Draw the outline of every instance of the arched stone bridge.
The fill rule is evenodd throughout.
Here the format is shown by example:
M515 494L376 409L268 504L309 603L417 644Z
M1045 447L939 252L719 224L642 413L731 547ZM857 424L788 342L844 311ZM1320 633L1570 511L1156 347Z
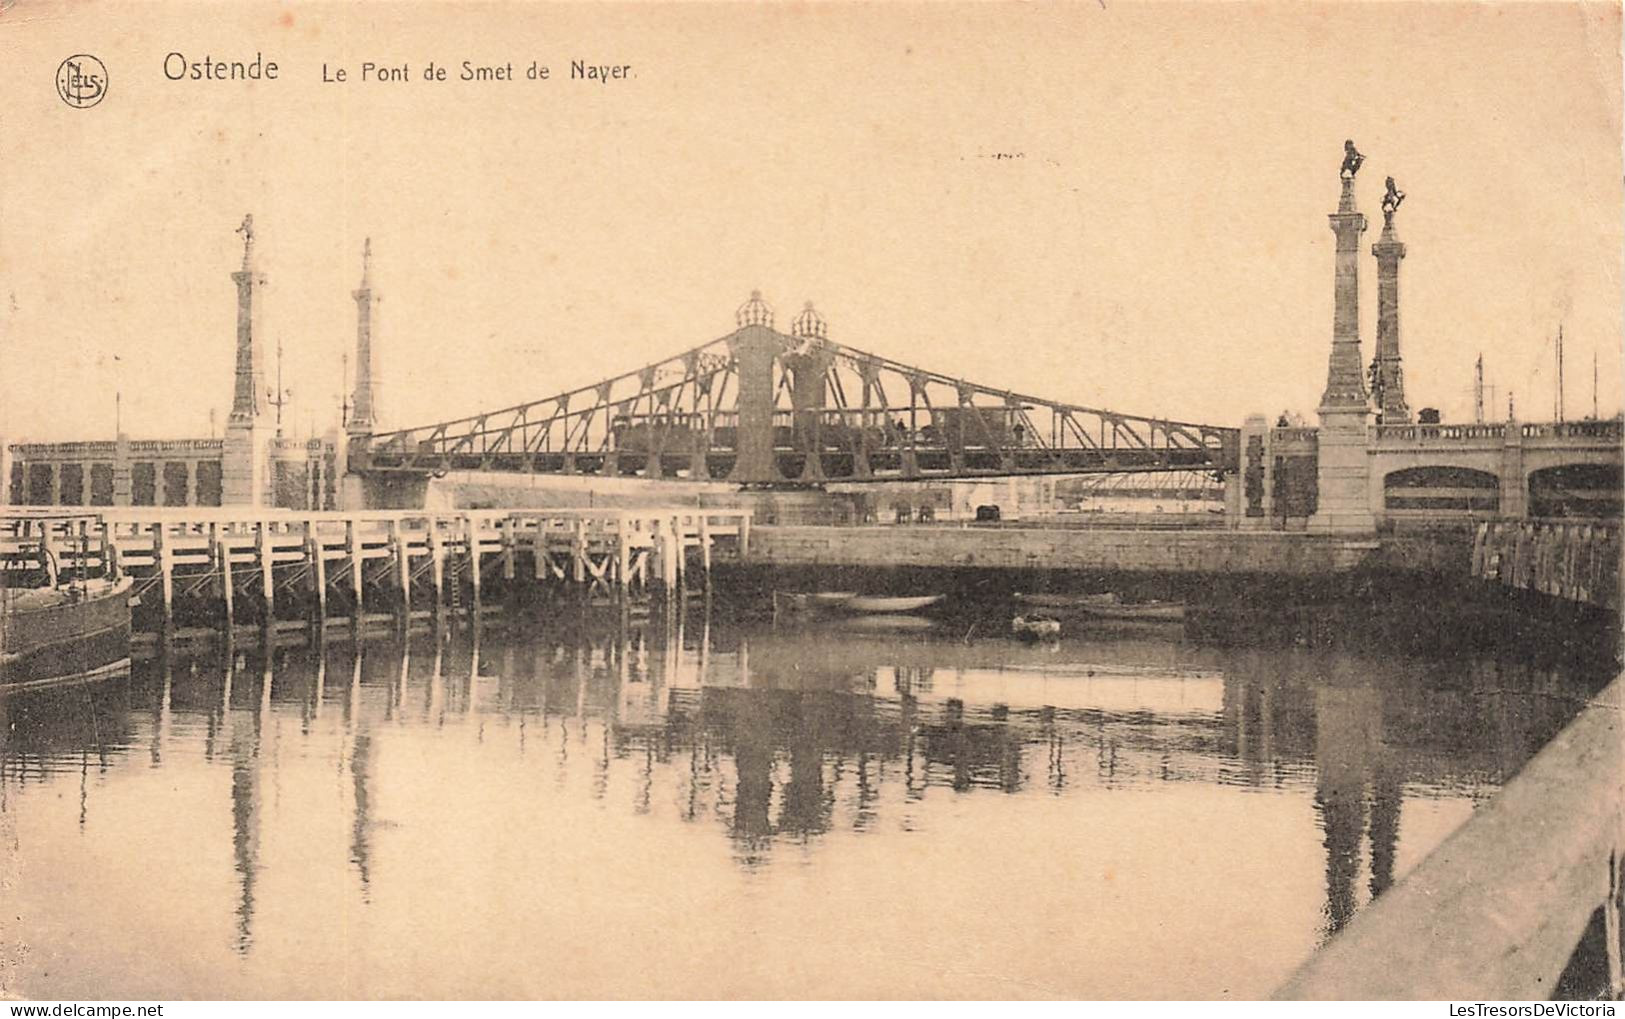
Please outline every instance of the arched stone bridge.
M1372 426L1367 443L1370 511L1379 520L1462 518L1580 517L1616 519L1621 515L1623 422L1617 419L1562 422L1509 422L1453 425L1408 424ZM1244 516L1288 521L1314 515L1318 429L1311 428L1267 427L1256 417L1243 428Z

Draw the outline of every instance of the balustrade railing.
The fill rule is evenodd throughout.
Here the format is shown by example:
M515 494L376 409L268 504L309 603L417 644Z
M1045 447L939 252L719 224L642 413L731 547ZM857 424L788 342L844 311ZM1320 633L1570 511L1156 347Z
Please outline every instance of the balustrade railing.
M1560 422L1552 423L1527 423L1522 425L1522 435L1526 438L1581 438L1618 440L1625 436L1625 422L1614 418L1609 420Z
M1473 424L1422 424L1372 425L1372 435L1375 440L1410 441L1442 440L1449 441L1480 440L1486 439L1499 440L1504 439L1504 425L1500 423Z
M89 458L97 456L111 456L115 453L117 443L110 441L74 441L54 443L26 443L11 445L12 454L26 458Z
M180 439L176 440L137 440L127 443L131 453L164 453L217 454L223 450L223 439Z

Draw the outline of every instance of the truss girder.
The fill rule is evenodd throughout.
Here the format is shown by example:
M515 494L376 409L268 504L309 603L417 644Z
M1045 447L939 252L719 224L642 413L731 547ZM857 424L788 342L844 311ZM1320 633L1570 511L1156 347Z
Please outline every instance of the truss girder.
M472 470L625 475L646 477L727 478L745 483L1149 471L1235 471L1239 457L1238 429L1122 413L986 386L833 343L786 336L762 326L752 326L662 361L543 400L372 437L358 466L363 470L425 472ZM740 392L761 394L752 420L764 434L741 434ZM741 364L771 365L760 384L741 387ZM743 343L759 345L754 358L736 357Z

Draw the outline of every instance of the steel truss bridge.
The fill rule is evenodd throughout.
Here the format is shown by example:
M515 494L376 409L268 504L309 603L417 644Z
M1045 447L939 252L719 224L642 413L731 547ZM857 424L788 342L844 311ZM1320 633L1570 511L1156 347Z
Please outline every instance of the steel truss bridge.
M745 485L1117 472L1236 471L1239 459L1239 430L1132 415L1068 404L972 383L828 341L825 323L809 305L795 318L788 336L773 329L771 310L756 295L737 311L737 331L667 360L556 396L496 411L360 439L351 453L352 470L417 473L467 470L728 481Z

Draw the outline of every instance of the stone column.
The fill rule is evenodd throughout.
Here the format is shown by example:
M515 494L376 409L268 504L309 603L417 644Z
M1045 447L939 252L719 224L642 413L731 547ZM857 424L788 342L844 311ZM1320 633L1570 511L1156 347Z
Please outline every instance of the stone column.
M223 439L222 458L222 505L263 505L267 497L265 481L267 431L263 424L267 396L264 385L263 358L258 333L260 302L255 300L256 292L267 285L267 279L255 270L253 262L252 216L246 217L240 230L244 235L244 255L242 269L231 274L237 289L238 304L234 398Z
M1318 462L1318 505L1309 529L1324 533L1374 533L1376 522L1369 509L1368 423L1369 401L1362 377L1358 311L1358 250L1360 234L1366 229L1366 219L1355 207L1353 172L1344 172L1339 209L1328 218L1336 237L1334 323L1327 382L1318 411L1320 419Z
M363 253L363 273L359 287L351 294L357 305L356 374L350 416L346 424L346 432L353 437L370 436L376 428L378 384L373 355L372 334L380 297L372 288L370 277L370 237L365 241Z
M1406 255L1406 246L1399 241L1394 231L1392 213L1385 208L1385 227L1379 240L1371 249L1378 266L1378 315L1376 349L1375 355L1380 393L1380 419L1383 424L1402 424L1411 422L1411 413L1405 398L1400 348L1398 282L1399 263Z

